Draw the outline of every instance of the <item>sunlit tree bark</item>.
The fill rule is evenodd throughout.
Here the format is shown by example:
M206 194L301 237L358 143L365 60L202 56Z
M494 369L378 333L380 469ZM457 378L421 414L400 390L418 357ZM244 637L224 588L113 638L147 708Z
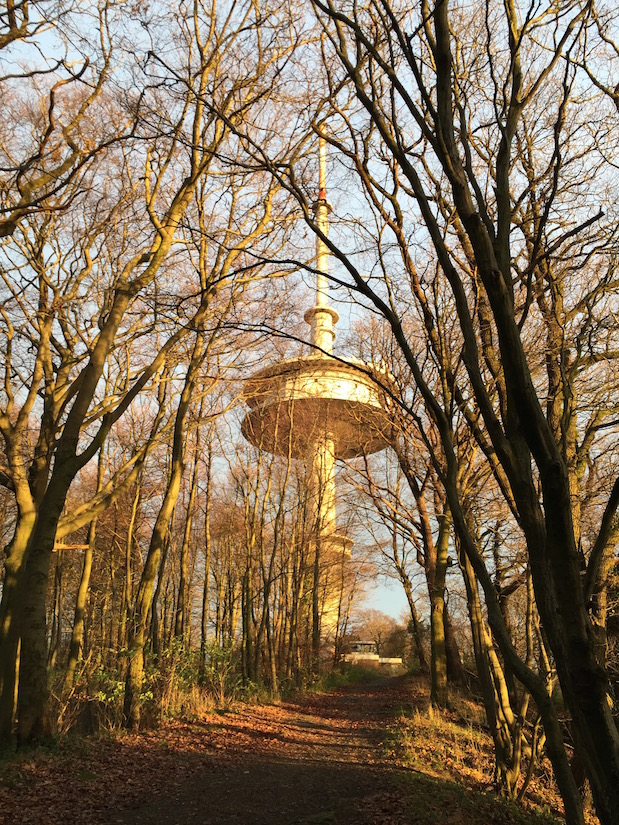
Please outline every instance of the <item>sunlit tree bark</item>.
M192 230L181 223L214 163L220 175L205 197L228 199L237 215L220 234L224 258L257 237L243 227L246 220L268 227L274 192L268 185L263 202L250 204L236 196L238 185L222 186L228 157L216 154L234 121L245 118L249 107L273 84L278 62L291 43L278 44L263 61L258 46L253 63L238 64L238 55L256 35L256 9L248 3L234 19L216 20L212 10L196 1L193 16L184 17L175 10L165 10L175 44L168 67L154 51L147 55L148 73L140 75L145 88L135 98L128 88L115 109L108 99L96 125L109 124L113 139L129 131L123 148L96 145L97 167L89 168L88 189L79 175L70 178L72 244L64 244L65 226L58 215L41 210L19 214L9 244L3 248L9 302L4 302L3 330L7 346L3 405L0 424L6 447L3 479L15 495L18 513L16 529L8 551L0 619L2 683L0 738L6 741L11 735L17 647L21 635L21 667L19 685L19 734L21 742L47 735L54 725L47 708L45 605L51 555L69 488L82 468L95 456L112 429L151 382L167 356L189 333L201 292L199 279L191 284L191 254L181 255L177 244L184 235L188 250ZM108 398L100 398L102 376L115 368L112 357L135 336L141 338L150 324L159 332L161 321L169 338L147 348L118 375L117 386ZM21 433L39 411L41 426L32 456ZM166 278L184 267L187 274L176 280L175 298L168 300ZM28 366L18 364L31 340L35 354ZM76 120L75 131L87 139L87 117ZM21 277L34 285L27 301L22 298ZM219 278L234 280L235 272L215 266ZM179 311L178 294L185 292L189 309ZM173 249L176 254L166 273L161 268ZM244 261L244 279L250 276L253 263ZM175 323L168 321L171 302L176 313ZM59 250L58 263L48 255L50 249ZM208 244L217 232L211 224ZM86 291L94 303L84 304ZM219 26L229 28L225 39Z
M344 7L318 0L315 5L343 73L369 123L364 138L357 121L335 114L329 132L365 185L365 193L385 204L397 220L398 204L408 198L415 203L451 295L462 342L462 362L483 426L484 447L491 449L498 483L503 484L526 540L537 604L556 662L563 693L572 715L577 744L583 754L601 822L612 823L619 817L619 740L608 702L608 678L595 654L578 549L579 520L574 479L574 381L564 379L573 359L564 339L571 320L564 311L567 255L577 250L584 264L589 258L588 248L613 242L613 227L602 225L597 205L562 224L554 207L566 197L571 166L578 165L584 146L570 140L570 124L583 116L570 104L578 80L572 53L582 53L583 33L590 23L589 6L573 3L561 18L553 11L527 14L511 3L502 6L486 3L478 28L465 11L442 1L433 7L423 1L415 13L384 1ZM339 256L356 290L387 317L440 434L446 463L446 489L456 532L483 587L492 631L508 664L534 694L541 710L569 822L582 822L581 804L556 742L550 743L554 722L536 674L525 668L512 649L494 592L463 515L450 415L432 390L407 339L393 292L373 288L349 257ZM548 114L548 151L543 159L522 147L543 107ZM380 183L370 162L371 136L382 144L389 184ZM467 39L467 29L486 48L487 86L481 84L483 73L470 62L476 41ZM475 126L486 98L490 127L476 135ZM591 182L594 168L604 175L604 151L583 171ZM543 361L531 344L536 332L544 340ZM595 152L603 131L583 141ZM591 554L589 576L597 578L600 566ZM615 275L601 279L607 296ZM344 130L360 140L356 146L343 138ZM614 515L617 505L611 495L607 506ZM528 173L532 157L536 173Z
M611 126L616 118L613 96L588 86L581 69L595 39L597 49L607 49L590 4L570 3L560 11L489 2L476 11L447 2L411 6L381 0L344 4L313 0L323 37L323 84L307 125L325 137L367 216L343 216L342 229L326 238L312 218L312 196L291 155L292 175L262 152L260 159L296 193L307 220L341 264L332 279L386 318L441 441L436 471L441 474L458 540L482 587L491 630L506 665L533 696L544 721L547 742L570 823L583 823L582 805L567 764L558 721L543 680L515 651L497 594L463 509L457 422L464 421L483 454L526 545L537 606L548 639L601 821L608 825L619 818L619 739L609 704L609 678L597 654L585 582L602 581L603 559L612 556L617 497L612 477L598 488L605 499L597 507L602 527L582 539L584 487L574 470L580 453L593 469L602 462L587 435L600 447L605 439L587 412L593 380L599 388L609 429L618 403L610 376L616 363L617 342L608 325L616 298L616 226L608 193ZM436 286L460 356L447 370L433 336L428 294ZM411 330L424 329L421 347Z

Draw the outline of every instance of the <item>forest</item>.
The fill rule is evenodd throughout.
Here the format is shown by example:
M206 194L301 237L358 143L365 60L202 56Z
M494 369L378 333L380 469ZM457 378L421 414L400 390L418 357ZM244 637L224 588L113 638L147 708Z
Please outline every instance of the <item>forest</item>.
M136 730L206 700L224 705L229 697L273 698L310 687L341 666L354 640L364 635L430 679L432 706L448 709L453 690L473 689L480 698L494 751L494 788L504 798L521 800L540 760L549 759L569 825L584 825L585 786L601 825L619 823L619 236L617 180L619 28L615 5L607 0L342 0L2 0L0 7L0 502L2 539L0 621L0 748L20 750L84 722ZM339 327L333 350L320 355L353 369L381 395L381 448L334 461L338 528L349 551L330 555L320 546L313 459L246 438L251 376L317 350L303 317L324 274ZM399 624L359 607L380 575L396 581L409 605ZM326 193L319 177L319 146L326 158Z

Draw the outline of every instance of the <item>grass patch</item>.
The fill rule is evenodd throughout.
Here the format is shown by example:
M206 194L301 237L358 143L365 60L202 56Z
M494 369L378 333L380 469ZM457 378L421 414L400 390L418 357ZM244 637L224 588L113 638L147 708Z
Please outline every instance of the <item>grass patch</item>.
M407 819L410 825L434 825L441 823L452 825L552 825L558 825L562 821L547 811L525 809L491 794L470 790L455 782L416 773L399 776L396 781L399 789L407 803Z
M394 720L384 738L383 745L392 760L405 768L396 778L405 796L410 802L409 814L412 825L470 825L480 823L487 825L553 825L563 821L562 804L553 781L551 766L546 758L536 767L524 802L520 804L497 797L494 791L494 753L492 741L486 730L483 710L473 698L463 693L453 692L448 709L437 709L430 704L427 686L420 680L415 680L415 708L404 711ZM591 812L586 811L586 822L597 822Z
M425 772L438 778L453 779L464 777L474 786L481 787L491 783L494 763L491 743L488 737L472 723L455 723L449 716L447 711L439 711L430 705L425 712L416 708L410 716L400 715L396 732L396 743L402 759L408 766Z
M321 679L323 689L327 690L345 686L377 681L390 678L392 674L381 671L374 667L370 667L359 664L343 664L331 672Z

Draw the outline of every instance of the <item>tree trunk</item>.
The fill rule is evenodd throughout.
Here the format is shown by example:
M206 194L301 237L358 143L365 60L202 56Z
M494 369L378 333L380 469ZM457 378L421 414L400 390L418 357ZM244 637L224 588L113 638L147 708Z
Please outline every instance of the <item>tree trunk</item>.
M242 605L241 609L242 625L242 676L244 684L253 680L254 675L252 669L254 663L253 622L251 575L249 564L247 565L243 578L242 585ZM232 614L232 609L230 605L230 611Z
M55 728L55 723L48 705L49 693L47 678L47 665L48 657L46 609L50 562L52 557L58 521L64 505L68 485L62 481L57 484L51 483L42 503L36 525L30 540L25 578L20 671L18 698L18 717L19 721L18 740L19 744L46 739L51 736Z
M74 619L71 638L66 672L64 682L63 693L67 694L73 686L78 659L83 646L86 608L89 590L89 585L93 559L96 534L96 519L93 519L89 528L88 545L84 552L83 567L75 605Z
M421 635L421 629L412 589L412 584L407 575L403 576L399 574L403 585L409 608L409 612L411 617L412 633L415 646L415 650L419 664L420 670L424 673L428 671L428 665Z
M312 671L317 672L320 653L321 627L320 604L320 583L321 561L321 544L320 537L317 533L315 540L312 591L312 612L311 616L312 624L311 648L312 664Z
M205 507L204 520L204 577L202 597L200 651L200 672L203 676L206 668L206 651L208 639L209 593L211 554L211 536L210 521L211 499L211 477L212 455L212 430L208 441L206 465ZM215 627L215 639L219 636Z
M186 433L186 423L192 400L192 395L199 369L206 354L203 347L204 335L201 330L197 334L175 417L169 476L165 493L154 527L136 598L129 645L129 661L125 682L124 723L129 729L138 730L140 721L140 707L144 673L144 654L148 617L152 604L155 580L160 568L160 559L169 541L172 518L179 495L184 468L184 453Z
M192 606L187 604L189 571L189 555L194 506L198 487L198 469L200 442L198 429L196 433L196 440L190 486L190 493L188 503L180 557L180 570L176 613L175 617L174 636L185 644L187 640L189 619Z
M4 578L2 596L0 604L0 748L11 745L16 707L16 698L18 690L21 630L23 605L24 601L22 593L23 583L22 578L29 539L35 524L35 515L33 510L24 515L18 514L18 520L13 538L6 551Z
M50 635L50 644L48 654L48 666L51 670L55 668L62 634L62 614L64 597L63 590L63 553L59 549L55 554L54 577L54 584L52 602L52 615Z
M142 467L137 476L134 494L132 501L131 512L125 543L125 563L122 601L118 637L118 644L121 649L126 648L128 644L128 630L127 626L130 619L131 607L133 600L133 568L132 559L134 534L138 510L141 498L142 482Z
M431 610L431 700L440 707L446 707L448 702L447 660L446 647L445 618L445 583L451 522L449 508L445 507L439 526L439 533L435 548L435 556L428 570L428 584L430 592Z
M467 600L478 676L488 724L494 742L495 756L495 780L499 791L509 797L513 797L518 776L514 776L514 766L512 762L512 748L508 728L498 701L493 680L492 670L489 658L488 639L484 626L477 582L471 564L464 553L460 553L460 562L467 593Z
M455 635L450 613L447 604L445 604L444 617L446 646L447 668L447 673L449 681L456 684L466 684L466 674L463 665L457 640Z
M88 545L84 552L83 567L76 600L73 625L63 689L64 695L68 694L74 684L75 672L80 653L83 649L85 634L85 623L86 607L88 598L90 578L95 546L97 518L93 518L89 526L88 537ZM97 471L97 492L102 488L104 472L103 450L99 452Z

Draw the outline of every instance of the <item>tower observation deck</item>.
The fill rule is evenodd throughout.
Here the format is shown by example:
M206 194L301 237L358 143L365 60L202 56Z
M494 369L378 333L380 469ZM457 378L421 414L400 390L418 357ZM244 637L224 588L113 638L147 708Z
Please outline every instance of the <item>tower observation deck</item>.
M245 382L244 397L249 409L242 424L244 438L260 449L312 462L312 497L315 519L314 541L326 565L336 555L350 556L352 540L337 531L335 489L335 459L345 460L379 451L388 446L390 426L384 389L373 379L371 368L359 360L333 357L333 346L339 314L328 303L328 249L318 234L316 244L317 277L314 306L307 310L304 317L310 328L310 354L286 359L258 371ZM330 207L326 194L326 162L325 141L320 139L319 194L313 206L316 224L324 235L328 235ZM386 373L381 376L383 385L389 379Z

